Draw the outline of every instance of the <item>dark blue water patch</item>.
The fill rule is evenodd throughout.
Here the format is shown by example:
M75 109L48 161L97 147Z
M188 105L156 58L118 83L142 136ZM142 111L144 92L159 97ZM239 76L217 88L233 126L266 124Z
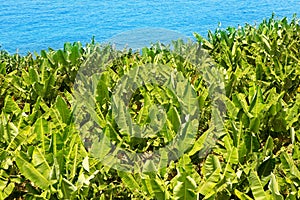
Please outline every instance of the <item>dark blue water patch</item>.
M230 0L226 1L222 0L172 0L135 1L131 0L122 1L112 0L108 1L86 0L73 1L69 0L62 1L56 0L51 1L41 0L6 0L0 2L0 42L1 48L13 53L18 52L23 54L27 52L39 51L50 47L55 49L62 48L65 42L70 42L81 41L83 44L89 42L94 35L98 42L103 42L122 32L139 28L152 27L163 28L180 32L180 33L189 37L192 37L194 31L205 37L208 30L215 30L221 21L221 28L232 26L244 25L246 23L254 24L259 23L265 18L270 18L273 12L280 18L286 16L291 19L294 13L300 12L300 2L289 0L266 1L258 0L248 0L242 1Z

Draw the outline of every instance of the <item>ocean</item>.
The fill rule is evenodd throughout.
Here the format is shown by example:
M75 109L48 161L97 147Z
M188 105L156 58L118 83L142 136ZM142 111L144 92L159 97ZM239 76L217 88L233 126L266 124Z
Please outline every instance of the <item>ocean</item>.
M49 47L56 49L62 48L65 42L75 42L79 41L84 44L90 42L93 35L98 43L104 42L118 34L128 31L134 32L135 29L159 28L177 32L185 36L193 38L193 32L197 32L206 38L208 29L213 31L219 26L224 29L229 26L237 27L246 23L253 24L257 24L266 18L270 18L273 12L279 19L285 16L291 19L293 15L300 12L300 1L284 0L246 0L242 1L232 0L162 0L141 1L129 0L124 1L114 0L79 0L75 1L67 0L54 0L50 1L44 0L2 0L0 4L0 49L5 50L11 53L18 53L25 54L28 52L38 52Z

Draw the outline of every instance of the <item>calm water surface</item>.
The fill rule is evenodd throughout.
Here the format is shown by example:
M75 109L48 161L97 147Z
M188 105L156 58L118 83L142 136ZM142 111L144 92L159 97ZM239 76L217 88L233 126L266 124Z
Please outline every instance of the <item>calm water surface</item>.
M273 12L280 18L286 15L290 20L294 13L300 12L300 1L284 0L246 0L242 1L232 0L164 0L139 1L129 0L123 1L117 0L103 1L91 0L79 0L75 1L67 0L54 0L50 1L42 0L2 0L0 3L0 42L1 48L13 53L17 52L22 53L37 51L50 47L56 49L63 47L64 42L70 42L81 41L83 44L89 42L94 35L97 42L102 42L122 32L139 28L153 27L170 29L192 37L192 32L197 32L206 37L207 30L213 30L217 28L220 21L222 27L244 25L246 22L252 24L261 22L265 18L269 18Z

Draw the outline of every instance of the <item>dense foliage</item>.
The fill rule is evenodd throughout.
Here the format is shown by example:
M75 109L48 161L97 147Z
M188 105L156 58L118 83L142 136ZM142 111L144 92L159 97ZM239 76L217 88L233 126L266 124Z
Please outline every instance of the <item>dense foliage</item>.
M147 85L138 89L130 101L131 117L141 124L147 124L149 120L149 110L153 104L159 104L165 107L167 113L164 131L143 141L130 138L122 133L122 129L118 128L112 116L110 104L113 89L119 80L135 66L154 63L161 63L181 72L194 88L198 96L200 112L200 125L196 134L196 140L180 158L157 172L137 173L128 173L108 167L100 160L91 155L81 138L73 118L74 111L73 102L74 83L78 70L94 52L112 54L111 48L97 44L93 41L85 46L78 43L66 43L61 51L50 49L39 54L21 56L17 54L11 56L3 50L0 54L0 199L22 198L27 199L199 199L300 199L300 55L300 26L296 17L289 21L285 18L278 20L273 16L256 26L248 25L236 28L230 27L225 30L218 29L213 33L209 31L207 39L195 34L199 44L212 57L215 67L224 73L225 92L223 100L227 109L223 114L224 126L222 133L213 138L212 149L207 149L206 139L214 129L211 124L211 96L209 95L212 85L208 84L194 66L173 50L161 44L155 44L139 52L125 51L111 63L100 80L99 88L95 100L98 105L101 120L100 127L104 134L110 134L113 141L133 151L147 152L165 145L175 136L180 118L180 105L167 90L161 87ZM186 50L189 45L179 40L173 43L180 49Z

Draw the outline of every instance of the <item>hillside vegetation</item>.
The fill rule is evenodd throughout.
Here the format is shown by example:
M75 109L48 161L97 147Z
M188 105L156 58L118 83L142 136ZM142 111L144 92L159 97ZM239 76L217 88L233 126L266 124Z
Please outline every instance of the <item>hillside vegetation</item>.
M237 28L229 27L225 30L218 29L213 32L209 31L206 39L195 33L196 42L173 41L174 48L158 43L136 52L131 50L117 51L109 46L97 44L94 40L84 46L80 43L65 43L62 50L49 49L38 54L11 55L2 49L0 55L0 199L223 199L300 199L300 43L300 27L296 16L289 21L285 18L279 19L272 17L255 26L247 24ZM151 125L151 120L156 118L151 113L159 113L159 108L152 105L160 105L166 112L161 131L146 138L132 137L126 133L127 121L123 120L123 127L116 123L112 110L113 100L120 101L121 97L112 98L122 77L143 65L164 65L178 72L177 80L165 76L170 81L187 80L197 96L198 115L195 121L199 123L198 130L182 129L187 148L177 159L167 162L167 167L157 168L146 162L148 171L140 172L130 172L130 167L136 168L140 165L128 165L131 158L127 158L123 155L116 155L122 165L128 168L121 170L107 164L108 160L102 159L112 151L102 141L105 134L113 144L129 152L142 153L150 153L171 143L176 136L186 112L181 103L189 99L189 88L178 84L177 90L188 92L180 98L162 86L146 84L140 87L133 93L128 106L129 116L140 126ZM106 67L99 78L92 101L96 103L95 111L98 125L91 123L94 119L82 110L76 111L74 98L77 85L81 84L77 76L82 67L93 61L94 55L100 55L107 59ZM196 66L201 60L211 68L205 74ZM92 133L97 129L100 135L96 137ZM122 109L118 115L127 115ZM100 138L99 143L90 144ZM218 96L211 93L218 90ZM217 117L213 109L217 107Z

